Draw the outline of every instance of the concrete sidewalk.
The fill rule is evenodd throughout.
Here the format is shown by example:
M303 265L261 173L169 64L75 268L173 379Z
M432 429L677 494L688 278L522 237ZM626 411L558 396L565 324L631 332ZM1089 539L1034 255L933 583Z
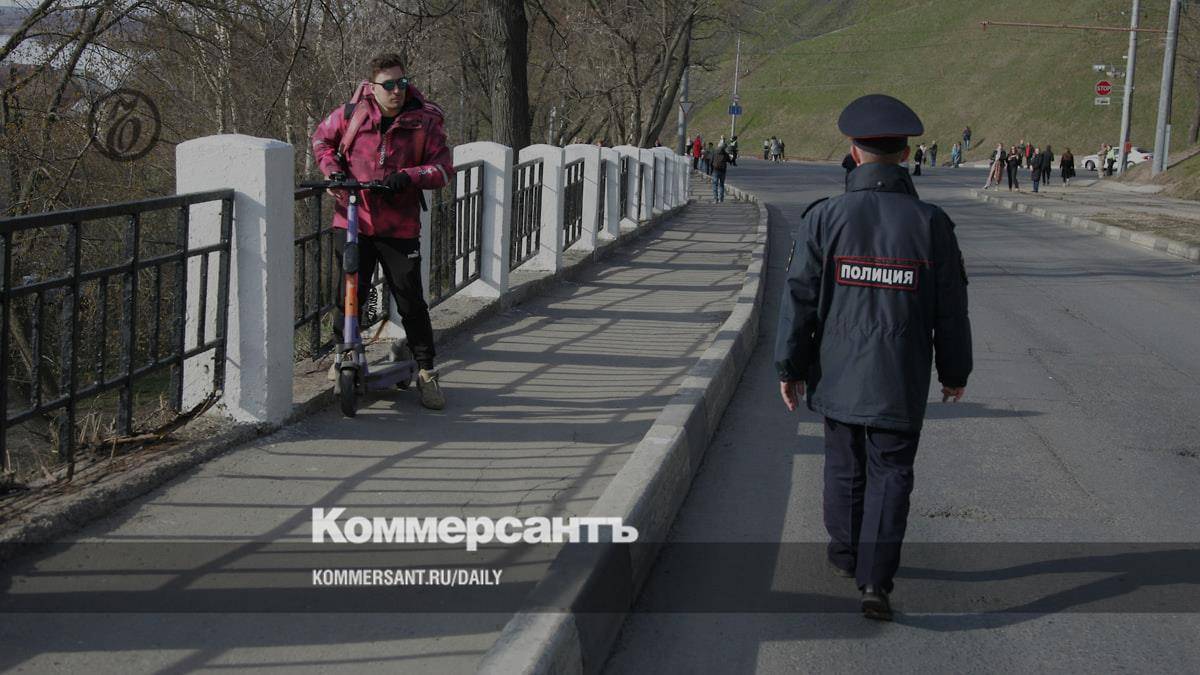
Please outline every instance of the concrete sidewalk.
M695 204L572 282L565 282L440 347L442 380L450 404L439 414L419 408L414 390L371 400L353 421L331 409L213 460L80 533L74 541L121 546L150 541L155 547L206 541L213 549L189 548L206 576L244 566L261 544L308 541L312 508L343 506L366 516L583 516L624 463L732 309L750 258L758 216L755 205L730 200L723 204ZM395 670L409 672L472 672L510 617L505 613L427 612L359 614L9 614L0 629L0 669L22 671L187 671L204 668L276 668L280 670ZM60 593L62 578L44 570L88 565L67 551L12 563L19 569L43 569L42 576L22 577L21 593ZM533 587L555 552L542 547L523 559L499 558L507 582ZM160 570L148 589L198 584L197 570ZM88 570L118 578L119 570Z

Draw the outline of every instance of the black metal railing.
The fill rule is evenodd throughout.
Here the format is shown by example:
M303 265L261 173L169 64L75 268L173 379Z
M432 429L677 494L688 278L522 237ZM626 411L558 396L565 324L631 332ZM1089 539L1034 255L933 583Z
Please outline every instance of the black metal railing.
M583 230L583 212L585 160L581 158L567 164L564 168L564 193L563 250L567 249L581 238Z
M596 227L597 231L603 231L605 227L606 213L608 160L599 160L597 215Z
M294 309L294 361L306 358L317 360L332 350L335 343L332 324L333 311L342 301L338 291L342 273L342 261L336 250L334 229L332 224L333 202L321 188L307 188L294 191L295 202ZM364 332L390 316L384 278L378 265L373 274L366 301L360 303L360 327Z
M47 466L66 464L68 480L74 473L76 450L84 445L114 452L119 440L147 430L136 425L172 422L183 410L185 360L211 354L211 367L201 371L211 381L210 400L219 396L224 384L231 238L233 217L233 190L219 190L80 209L0 219L3 270L0 285L0 450L5 472L19 477ZM190 247L192 207L213 208L219 201L219 229L212 244ZM209 273L215 256L216 284ZM193 279L196 298L187 295Z
M651 186L650 190L651 210L659 205L660 201L659 196L660 183L659 185L660 165L661 159L656 152L652 160L652 165L650 181Z
M640 223L647 214L643 214L643 203L645 176L645 165L639 159L636 163L637 189L636 197L637 203L637 215L636 220Z
M482 261L482 250L485 164L481 161L455 166L455 178L449 186L434 192L431 233L430 274L429 293L431 306L438 304L458 291L480 278Z
M631 165L632 158L627 156L622 156L619 161L619 218L626 218L630 216L629 201L629 177L631 170Z
M544 163L540 158L518 164L513 168L512 181L512 206L510 224L510 270L514 269L536 256L539 250L540 241Z

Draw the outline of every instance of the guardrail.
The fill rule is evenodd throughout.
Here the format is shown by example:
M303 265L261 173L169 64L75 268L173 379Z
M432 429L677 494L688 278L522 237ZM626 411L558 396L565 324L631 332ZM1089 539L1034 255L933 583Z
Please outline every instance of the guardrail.
M428 287L429 305L436 305L480 278L483 252L484 162L476 161L455 166L455 178L452 184L434 193L431 229L430 277Z
M512 203L510 223L511 240L509 262L510 271L537 256L541 241L541 217L544 162L539 158L514 165L512 175Z
M565 199L563 225L563 250L567 249L581 238L583 231L583 215L585 160L579 159L564 165L564 195Z
M183 412L185 361L211 351L210 397L218 397L224 385L234 190L226 189L4 219L0 219L3 273L0 288L0 452L5 472L18 475L66 463L68 480L74 475L75 453L82 443L115 450L119 440L139 432L136 422L163 422ZM220 202L219 241L208 246L189 247L192 206ZM187 289L196 276L200 292L190 298ZM161 380L162 370L170 369L166 383ZM209 273L215 256L216 279Z
M21 430L23 447L49 447L56 458L70 460L75 447L138 432L151 415L178 420L185 405L195 412L219 399L218 412L240 422L278 424L292 412L294 361L279 356L290 351L299 358L320 356L332 346L331 310L337 308L340 266L330 200L317 190L294 190L294 148L279 141L231 135L193 139L177 146L176 197L2 221L4 272L0 380L5 380L0 448L6 470L12 471L15 428ZM590 250L660 212L687 202L685 160L662 148L537 145L516 152L497 143L481 142L456 146L454 186L425 195L433 210L421 214L421 275L430 305L460 294L492 300L511 293L510 272L523 264L530 273L555 274L562 268L565 247ZM392 337L399 332L377 272L375 300L363 321ZM652 184L643 173L662 169ZM30 467L46 457L28 454Z

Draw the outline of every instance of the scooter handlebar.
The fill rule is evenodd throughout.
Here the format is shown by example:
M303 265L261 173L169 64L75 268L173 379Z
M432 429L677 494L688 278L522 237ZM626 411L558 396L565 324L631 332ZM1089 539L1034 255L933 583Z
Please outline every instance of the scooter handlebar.
M314 188L333 189L338 189L350 191L361 191L366 190L384 192L393 192L393 190L381 182L377 181L362 182L350 179L344 179L340 180L304 181L299 183L298 187L302 189Z

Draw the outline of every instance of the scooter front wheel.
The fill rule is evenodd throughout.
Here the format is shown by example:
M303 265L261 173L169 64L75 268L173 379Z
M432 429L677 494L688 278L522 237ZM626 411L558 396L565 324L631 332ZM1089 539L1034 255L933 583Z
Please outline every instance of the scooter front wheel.
M349 417L355 417L357 410L356 371L350 367L339 371L338 389L338 393L340 408L344 416Z

